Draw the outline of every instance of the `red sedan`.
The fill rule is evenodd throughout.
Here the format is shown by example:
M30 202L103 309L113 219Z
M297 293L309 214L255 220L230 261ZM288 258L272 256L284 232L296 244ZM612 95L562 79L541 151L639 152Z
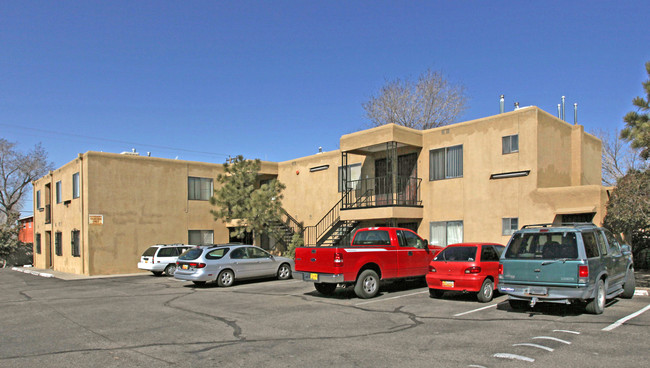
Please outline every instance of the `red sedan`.
M494 292L497 288L499 259L505 247L501 244L489 243L461 243L449 245L445 248L430 262L429 271L426 278L431 298L441 298L445 291L456 291L477 293L477 297L480 302L489 302L493 297Z

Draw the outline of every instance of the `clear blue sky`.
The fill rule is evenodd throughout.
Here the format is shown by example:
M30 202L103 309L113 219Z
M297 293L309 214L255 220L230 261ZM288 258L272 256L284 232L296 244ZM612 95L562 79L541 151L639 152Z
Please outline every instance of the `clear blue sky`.
M642 94L641 82L647 78L643 64L650 59L650 1L407 1L397 2L375 1L21 1L0 0L0 137L17 142L22 151L41 141L57 168L86 151L123 152L133 148L160 157L223 163L229 154L280 162L316 153L320 145L326 151L337 149L341 135L369 127L361 105L389 79L416 76L428 68L442 71L451 81L465 85L470 105L460 122L499 113L499 94L505 94L507 111L518 101L521 106L535 105L555 115L562 95L567 97L566 119L573 123L573 102L579 103L578 121L589 131L621 129L623 115L632 109L632 98Z

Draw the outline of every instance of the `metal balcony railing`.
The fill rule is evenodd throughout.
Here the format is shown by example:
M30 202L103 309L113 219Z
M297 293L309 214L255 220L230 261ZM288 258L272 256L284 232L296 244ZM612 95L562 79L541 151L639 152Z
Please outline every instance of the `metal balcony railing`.
M366 208L388 206L422 206L422 201L420 195L421 178L401 176L394 178L387 176L386 177L366 178L347 182L347 186L348 192L343 197L342 209L347 209Z

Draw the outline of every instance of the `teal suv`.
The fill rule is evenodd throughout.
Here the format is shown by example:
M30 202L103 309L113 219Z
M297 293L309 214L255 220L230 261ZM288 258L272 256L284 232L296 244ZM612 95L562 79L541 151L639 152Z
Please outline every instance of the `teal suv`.
M509 295L509 303L513 309L524 309L539 302L568 304L575 303L585 303L587 313L602 314L607 300L616 297L633 298L635 286L632 254L629 246L620 244L609 230L588 223L570 224L549 224L527 225L514 233L500 259L498 288L501 293Z

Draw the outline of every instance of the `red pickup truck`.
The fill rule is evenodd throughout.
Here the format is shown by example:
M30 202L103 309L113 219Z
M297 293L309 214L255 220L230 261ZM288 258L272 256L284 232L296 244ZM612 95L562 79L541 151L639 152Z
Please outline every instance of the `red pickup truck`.
M302 247L296 248L295 257L295 270L294 277L309 282L313 282L317 291L326 295L333 294L338 284L354 285L355 294L361 298L372 298L379 292L379 281L383 280L403 278L424 277L428 271L428 266L434 255L443 248L431 246L414 232L408 229L387 227L371 227L357 230L349 247Z

